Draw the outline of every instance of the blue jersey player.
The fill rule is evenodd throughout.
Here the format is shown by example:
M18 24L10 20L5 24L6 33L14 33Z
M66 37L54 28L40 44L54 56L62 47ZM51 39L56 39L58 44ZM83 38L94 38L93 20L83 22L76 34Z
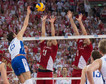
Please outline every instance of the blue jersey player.
M28 25L29 18L30 12L31 14L30 6L28 6L27 9L27 13L26 17L24 21L24 23L22 28L17 35L15 33L11 32L7 35L7 38L10 43L9 47L8 48L9 52L11 55L11 60L12 58L11 64L13 69L15 73L18 77L21 84L32 84L31 75L29 68L29 66L25 57L25 51L23 41L23 36L26 29Z

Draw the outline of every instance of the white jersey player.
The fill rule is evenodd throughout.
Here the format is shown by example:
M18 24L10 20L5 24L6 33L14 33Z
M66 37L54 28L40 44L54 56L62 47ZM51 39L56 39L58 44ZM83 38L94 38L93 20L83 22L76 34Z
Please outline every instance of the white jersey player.
M102 62L101 72L105 81L105 84L106 84L106 54L101 58ZM106 47L106 46L105 45L105 47Z
M100 70L102 74L105 81L105 84L106 84L106 39L104 39L100 41L98 46L99 48L99 50L101 54L103 57L94 61L88 68L87 71L87 76L90 83L90 84L94 84L93 75L92 76L93 71L97 70L98 68L99 72Z
M18 76L20 83L21 83L24 84L22 83L28 84L32 84L32 80L29 78L31 78L30 69L29 71L29 66L25 57L25 51L23 41L23 36L26 29L28 25L29 17L29 16L31 12L30 7L29 5L27 9L27 13L22 29L18 32L17 36L15 33L11 32L7 35L7 38L10 43L9 48L8 47L9 52L11 55L11 60L12 58L11 64L15 74Z
M97 70L92 73L94 82L94 84L103 84L103 81L101 73L100 74L99 70ZM81 79L81 83L80 84L90 84L88 80L86 80L87 74L86 76L87 68L91 65L89 65L85 67L84 68L82 71ZM102 57L100 53L98 52L100 51L94 50L92 53L91 59L91 63L95 60L101 58ZM87 83L85 83L85 82L86 82Z

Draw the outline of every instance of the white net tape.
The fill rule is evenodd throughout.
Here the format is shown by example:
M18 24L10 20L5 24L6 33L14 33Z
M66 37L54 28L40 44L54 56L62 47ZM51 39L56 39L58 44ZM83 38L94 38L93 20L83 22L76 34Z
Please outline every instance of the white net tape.
M57 36L51 37L53 36L45 37L23 37L24 42L25 41L38 40L47 40L60 39L58 40L67 39L79 39L92 38L106 38L106 35L81 35L79 36Z
M80 77L59 77L55 78L33 78L33 80L78 80L82 78Z
M78 80L82 78L80 77L58 77L54 78L56 77L49 78L51 77L46 77L44 78L31 78L34 80ZM14 73L14 71L7 71L7 73ZM18 78L14 78L13 80L18 80Z

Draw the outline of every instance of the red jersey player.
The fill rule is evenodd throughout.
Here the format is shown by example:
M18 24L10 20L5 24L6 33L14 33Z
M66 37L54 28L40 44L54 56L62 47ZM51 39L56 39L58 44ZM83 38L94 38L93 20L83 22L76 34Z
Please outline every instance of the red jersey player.
M57 41L55 40L48 40L46 44L44 43L47 41L41 40L40 45L41 51L40 55L41 53L40 64L39 62L40 65L37 73L37 77L41 78L42 77L53 77L53 71L52 73L53 69L53 63L55 59L57 52L58 48ZM55 36L55 32L54 25L55 17L52 16L52 18L51 16L49 21L51 24L51 35L54 36ZM45 37L45 24L47 16L43 16L42 21L42 37ZM37 84L53 84L53 80L37 80Z
M75 61L73 63L73 68L72 77L81 77L81 72L84 67L85 67L90 56L93 49L92 45L90 41L90 39L78 39L77 42L77 53L75 59ZM75 35L79 35L78 29L77 28L73 20L72 16L72 12L70 10L67 15L70 20L73 30L75 34ZM82 13L81 15L80 13L79 18L76 18L80 25L83 35L87 35L87 33L84 26L82 22ZM72 84L80 84L80 80L72 80Z

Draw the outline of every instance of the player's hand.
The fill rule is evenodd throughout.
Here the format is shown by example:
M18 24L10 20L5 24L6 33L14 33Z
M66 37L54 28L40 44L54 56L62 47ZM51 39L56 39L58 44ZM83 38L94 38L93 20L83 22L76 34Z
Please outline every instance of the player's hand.
M72 18L73 13L70 11L68 11L67 15L69 19Z
M76 17L77 21L81 21L83 16L82 13L78 15L80 16L77 18Z
M54 22L56 19L56 17L55 16L51 16L49 20L49 22L54 23Z
M41 18L42 22L45 21L46 21L47 15L46 15Z
M28 6L27 9L27 13L30 14L31 12L30 8L32 7L30 6Z

